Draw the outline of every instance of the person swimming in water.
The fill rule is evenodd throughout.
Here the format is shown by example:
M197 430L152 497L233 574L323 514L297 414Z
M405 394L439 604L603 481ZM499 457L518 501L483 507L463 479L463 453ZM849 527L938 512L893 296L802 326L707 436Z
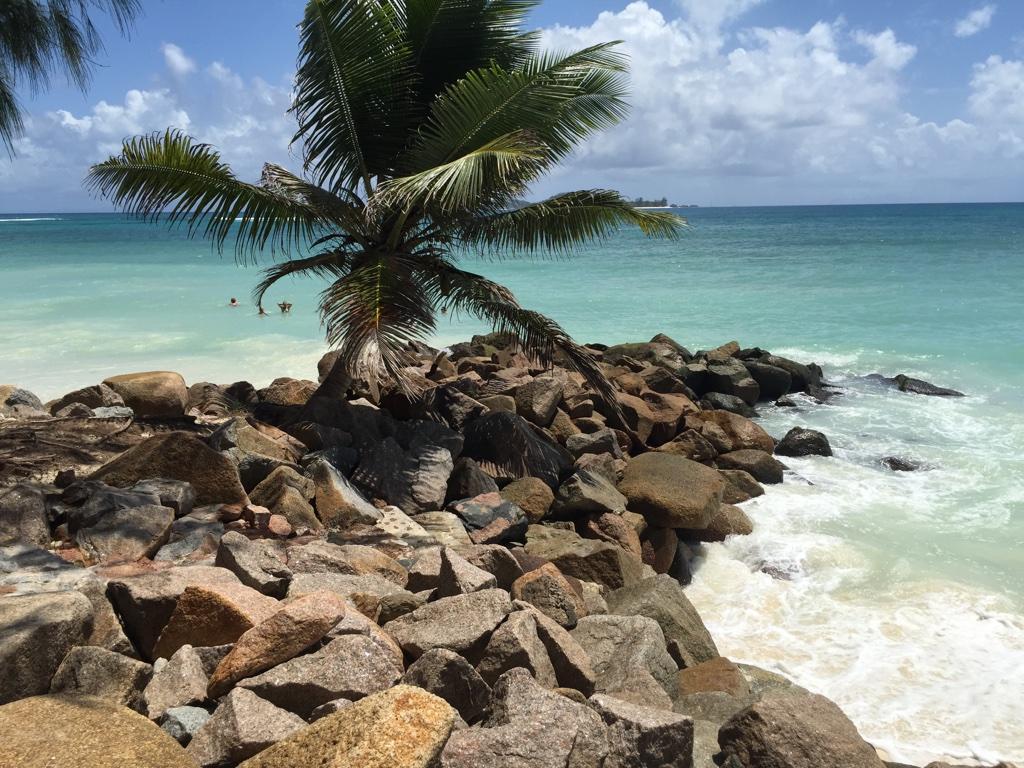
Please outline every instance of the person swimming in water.
M292 304L286 301L278 303L279 308L282 313L289 313L292 307Z
M238 300L234 297L232 297L229 302L229 306L232 307L238 307L239 305Z

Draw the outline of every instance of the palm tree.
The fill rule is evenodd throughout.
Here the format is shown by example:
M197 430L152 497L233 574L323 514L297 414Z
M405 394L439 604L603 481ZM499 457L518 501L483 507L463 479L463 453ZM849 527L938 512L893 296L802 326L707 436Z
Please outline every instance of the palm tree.
M56 73L63 71L69 80L84 90L89 81L94 56L102 50L102 43L91 16L97 11L111 16L122 33L126 33L140 10L139 0L0 0L0 144L13 155L13 142L24 130L24 114L14 90L25 82L33 91L45 88Z
M574 191L522 206L518 201L533 183L583 141L624 118L626 61L610 43L559 55L539 51L537 34L523 31L524 20L537 0L308 0L300 27L301 39L293 108L298 125L294 140L304 158L302 175L267 164L258 185L239 181L214 149L174 130L126 140L121 154L91 168L87 185L129 213L180 224L222 246L233 239L238 260L247 262L269 248L290 258L266 270L254 296L258 303L273 284L289 275L312 275L332 280L322 293L320 307L328 342L339 350L337 362L317 394L342 397L354 375L375 382L390 381L413 395L407 372L409 343L429 340L442 308L482 318L545 365L554 360L583 374L598 392L614 401L614 393L593 358L554 321L520 306L508 289L457 265L457 254L564 254L630 224L653 236L676 236L684 223L672 214L640 211L611 190Z

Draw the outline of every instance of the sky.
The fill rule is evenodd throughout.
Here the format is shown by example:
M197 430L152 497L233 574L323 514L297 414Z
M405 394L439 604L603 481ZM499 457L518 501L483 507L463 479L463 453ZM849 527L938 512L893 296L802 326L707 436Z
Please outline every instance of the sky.
M920 202L1024 201L1024 0L544 0L531 19L548 47L562 50L618 39L631 60L629 119L588 143L534 189L534 198L578 188L614 188L628 195L706 206ZM264 161L299 167L300 161L288 144L295 128L289 109L301 0L143 0L146 11L128 40L102 24L107 44L87 93L61 83L42 94L21 94L31 116L13 161L0 156L0 213L106 211L109 204L90 196L80 185L89 164L116 153L125 137L174 126L218 147L242 178L257 180Z

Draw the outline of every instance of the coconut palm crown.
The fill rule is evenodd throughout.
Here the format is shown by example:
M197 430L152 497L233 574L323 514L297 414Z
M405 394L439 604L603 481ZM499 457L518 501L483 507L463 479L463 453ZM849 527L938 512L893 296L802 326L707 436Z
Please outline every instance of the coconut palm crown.
M139 0L0 0L0 146L13 155L15 139L24 131L24 111L15 90L24 85L31 91L41 90L48 86L53 76L62 71L70 82L84 90L89 81L94 57L104 48L93 18L97 13L110 16L121 33L127 33L141 8Z
M410 393L407 353L410 343L429 340L441 309L482 318L544 365L554 360L581 373L600 394L615 399L595 360L553 320L520 306L509 289L459 267L455 255L468 252L491 256L569 253L582 244L632 224L652 236L676 236L685 223L673 214L638 210L612 190L569 191L532 204L517 203L540 177L587 139L624 118L626 61L611 43L559 54L540 51L537 33L524 31L524 21L537 0L308 0L300 27L300 49L292 110L299 125L293 141L304 159L301 175L268 163L257 185L238 180L215 149L174 130L127 140L120 154L90 168L87 185L129 213L171 222L212 240L219 249L231 242L243 263L268 250L288 257L266 270L254 294L258 303L275 283L288 275L312 275L330 280L319 302L328 342L340 352L321 393L341 394L350 376L393 382Z

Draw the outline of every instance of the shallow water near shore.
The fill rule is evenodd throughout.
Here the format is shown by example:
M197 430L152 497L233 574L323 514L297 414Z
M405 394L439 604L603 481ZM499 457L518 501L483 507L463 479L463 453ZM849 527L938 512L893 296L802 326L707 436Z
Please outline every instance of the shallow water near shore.
M467 261L467 266L508 284L525 304L553 315L582 341L640 341L662 331L695 350L735 339L804 361L818 360L843 394L826 406L802 401L798 409L763 408L764 426L778 438L793 425L819 428L831 437L835 458L788 459L787 482L746 506L757 527L753 535L705 548L690 593L724 654L782 672L838 701L870 740L898 759L922 764L942 756L984 762L1024 758L1024 343L1024 205L688 209L692 229L680 243L653 243L626 232L567 261ZM261 386L282 375L311 377L324 348L315 309L319 285L306 281L286 282L269 299L293 302L293 314L257 317L247 297L258 276L198 242L114 215L0 216L0 383L16 382L47 398L128 370L174 369L191 381L248 379ZM965 391L969 397L947 400L899 393L862 378L871 372L906 373ZM440 344L465 338L481 326L455 319L437 329ZM924 463L923 472L894 473L879 463L893 454ZM227 308L232 295L244 306Z

